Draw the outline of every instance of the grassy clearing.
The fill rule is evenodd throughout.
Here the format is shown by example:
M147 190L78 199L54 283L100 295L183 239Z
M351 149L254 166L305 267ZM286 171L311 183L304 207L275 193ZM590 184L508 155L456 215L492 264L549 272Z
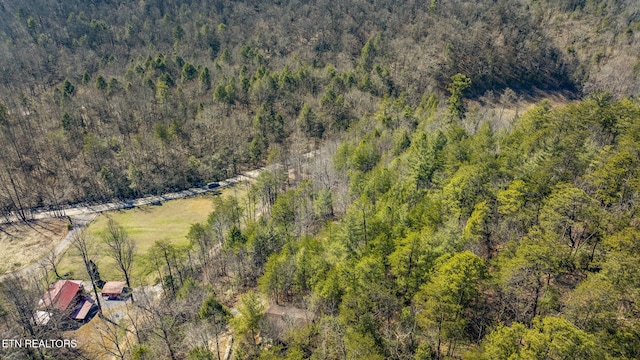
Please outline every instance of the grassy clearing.
M94 239L101 239L106 231L108 219L111 218L125 228L128 234L136 243L138 251L145 252L151 247L156 240L165 239L177 245L182 245L187 243L185 236L193 223L205 221L209 213L213 210L212 203L213 196L200 196L195 198L181 199L167 202L157 205L148 205L133 209L107 213L100 216L88 229L89 236Z
M124 280L112 259L105 255L104 250L100 249L102 237L106 230L109 217L113 219L125 228L128 234L136 243L136 256L133 267L133 285L150 285L155 281L154 274L149 273L144 256L152 245L158 240L167 240L177 246L183 246L188 244L186 236L192 224L206 221L208 216L213 210L213 199L217 196L240 196L246 186L240 185L235 188L228 188L218 193L211 193L190 198L168 201L158 205L149 205L127 210L120 210L101 214L87 229L89 242L94 246L96 255L94 260L98 266L101 277L104 281L115 280ZM70 273L72 277L80 279L89 280L80 259L74 248L69 248L65 254L59 266L60 274Z
M45 254L56 246L68 232L67 227L67 219L62 219L54 218L34 221L27 224L22 223L8 224L2 224L0 234L0 274L3 274L21 269L41 259Z

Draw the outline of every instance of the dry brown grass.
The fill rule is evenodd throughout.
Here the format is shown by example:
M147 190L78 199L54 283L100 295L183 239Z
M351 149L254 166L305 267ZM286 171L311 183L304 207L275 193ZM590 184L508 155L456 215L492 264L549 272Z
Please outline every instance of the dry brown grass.
M100 360L114 360L118 357L113 355L118 351L114 348L113 338L105 335L104 329L109 328L112 324L96 315L90 321L74 331L69 331L64 334L66 338L77 339L79 348L93 359ZM110 317L114 311L121 312L123 318L117 322L124 328L126 328L126 334L121 334L119 345L124 353L128 353L136 343L134 329L126 313L132 312L134 318L143 319L144 317L141 310L130 304L128 306L124 305L111 309L104 309L104 313L105 317ZM230 343L231 337L231 333L227 331L219 335L220 353L222 357ZM209 348L215 355L216 349L215 338L212 336L209 340ZM145 326L143 320L141 320L140 326ZM175 345L179 347L180 343Z
M64 237L68 232L66 219L53 218L34 221L26 224L25 223L5 224L0 225L0 260L0 274L3 274L21 269L37 261L43 257L45 253L54 248Z
M91 358L98 360L104 360L117 359L114 355L117 351L113 342L112 332L104 329L113 329L113 323L110 323L96 315L90 321L74 331L69 331L64 335L68 338L77 339L79 348L81 348L85 354L91 354ZM126 333L121 333L119 340L120 346L125 352L135 341L135 337L133 333L133 329L127 321L121 321L120 325L127 329ZM137 311L133 308L127 308L124 304L116 309L104 309L104 313L105 317L110 317L113 311L123 312L124 311Z

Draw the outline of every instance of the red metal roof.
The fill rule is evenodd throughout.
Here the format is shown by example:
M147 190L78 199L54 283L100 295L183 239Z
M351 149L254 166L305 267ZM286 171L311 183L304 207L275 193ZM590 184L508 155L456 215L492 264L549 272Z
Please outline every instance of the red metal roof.
M82 289L82 282L78 280L60 280L48 289L41 301L41 308L52 307L63 311L68 309L70 304L71 304L76 296Z

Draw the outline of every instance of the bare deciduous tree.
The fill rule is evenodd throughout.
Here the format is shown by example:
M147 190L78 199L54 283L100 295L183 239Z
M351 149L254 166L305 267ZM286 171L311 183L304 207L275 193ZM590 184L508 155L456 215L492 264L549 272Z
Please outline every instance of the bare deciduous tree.
M180 358L179 350L176 348L177 338L177 329L180 322L180 315L176 308L176 304L171 300L161 303L152 298L149 294L144 294L137 303L139 308L142 309L145 319L144 321L150 334L160 340L165 346L168 352L167 357L173 360Z
M0 288L0 305L6 313L7 328L17 336L27 336L31 338L37 338L42 336L43 328L37 327L37 307L39 296L34 282L15 276L11 276L4 280ZM31 349L23 355L44 360L45 355L40 347L35 349Z
M107 255L116 261L117 266L124 275L127 287L131 288L131 282L130 278L133 261L135 254L135 243L128 235L125 229L111 218L109 218L107 232L104 237L104 243L107 249ZM130 296L133 302L133 295Z
M45 267L50 267L52 272L53 271L56 277L56 279L60 279L63 277L59 274L58 269L58 264L60 263L61 257L56 251L55 248L52 248L44 255L42 260L44 268Z
M98 336L92 339L96 344L108 354L118 359L124 360L127 356L128 350L131 346L129 340L128 329L126 328L126 324L119 324L109 319L102 319L93 325Z
M99 314L102 315L102 308L96 285L95 273L93 260L94 252L94 244L88 241L86 231L82 230L73 235L71 242L72 247L76 249L81 257L86 270L91 282L97 305L99 310Z

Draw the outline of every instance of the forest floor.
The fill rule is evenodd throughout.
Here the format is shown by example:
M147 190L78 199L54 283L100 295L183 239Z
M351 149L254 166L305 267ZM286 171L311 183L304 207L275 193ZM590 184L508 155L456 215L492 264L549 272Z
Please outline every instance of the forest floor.
M55 218L48 218L25 223L3 224L0 233L0 275L21 269L37 261L43 257L45 253L55 248L62 240L68 232L67 223L67 219Z

